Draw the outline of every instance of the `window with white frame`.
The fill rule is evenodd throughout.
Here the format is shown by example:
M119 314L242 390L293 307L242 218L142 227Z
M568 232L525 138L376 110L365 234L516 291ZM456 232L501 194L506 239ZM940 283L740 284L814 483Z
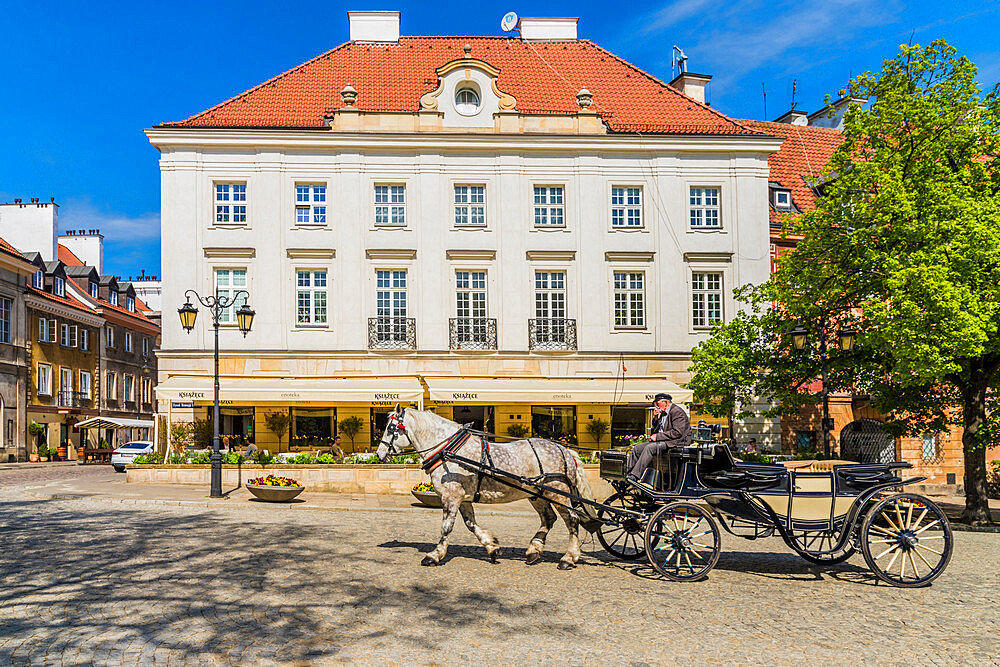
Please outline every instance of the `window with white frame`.
M126 331L124 335L124 347L126 352L133 352L133 337L131 332Z
M323 270L314 270L302 269L296 271L296 298L297 324L326 324L328 320L327 309L327 272Z
M70 407L72 406L73 378L73 372L72 368L60 367L60 405Z
M791 199L790 190L779 188L772 188L773 203L775 208L778 210L791 210Z
M691 228L717 228L721 226L719 201L720 197L720 188L704 187L697 187L691 186L689 193L689 211Z
M60 296L65 296L65 282L63 278L57 276L53 276L53 294Z
M387 185L374 185L375 211L375 225L388 225L405 226L405 185Z
M70 325L66 323L62 323L60 326L60 344L65 347L71 347L71 332Z
M57 323L55 319L39 318L38 323L39 328L38 337L39 342L55 342L56 339Z
M12 300L8 298L0 298L0 343L10 344L12 340L11 334L12 328Z
M92 298L97 299L99 298L99 284L96 282L90 282L89 287L89 291Z
M697 272L692 274L692 322L694 327L709 327L714 324L722 321L722 273L707 273Z
M564 226L565 222L564 209L564 188L560 186L534 186L534 225L538 227L555 226L555 227Z
M535 318L547 320L560 320L566 318L566 273L559 271L535 271Z
M106 348L115 348L115 331L113 326L109 325L105 327Z
M85 328L80 328L80 350L85 351L89 351L89 330Z
M92 378L90 372L81 370L79 373L79 391L83 398L90 399L92 390Z
M141 400L142 404L149 404L151 395L151 380L148 378L142 378L141 383Z
M38 395L50 396L52 391L51 384L51 367L49 364L37 363L37 381L36 386Z
M147 357L149 354L149 338L146 337L142 337L141 346L141 353L143 357Z
M485 185L454 185L455 226L482 226L486 225L485 212Z
M37 269L32 278L32 286L37 289L41 290L44 286L44 271L41 269Z
M239 290L245 290L247 286L247 274L246 269L216 269L214 273L215 277L215 291L217 297L228 300ZM247 296L245 292L232 304L219 312L219 324L231 324L236 322L235 312L247 302Z
M645 327L644 296L644 272L620 272L616 271L613 275L614 313L614 328L640 328Z
M116 400L117 394L117 390L116 381L117 377L114 372L107 372L105 377L104 390L104 396L106 400Z
M216 223L227 224L245 224L247 215L246 194L246 183L215 183L215 192Z
M327 211L326 206L326 185L296 184L296 224L302 225L317 224L326 224Z
M456 317L461 318L487 318L486 271L456 271Z
M380 318L405 318L407 314L407 270L376 270L376 315Z
M126 374L124 377L124 400L127 402L134 402L135 398L134 393L134 377Z
M134 297L127 295L126 298L126 309L131 312L135 312L135 301Z
M642 227L642 188L634 186L613 186L611 197L611 219L613 227L626 228L635 228Z
M109 293L109 303L116 306L118 305L118 292L110 288Z

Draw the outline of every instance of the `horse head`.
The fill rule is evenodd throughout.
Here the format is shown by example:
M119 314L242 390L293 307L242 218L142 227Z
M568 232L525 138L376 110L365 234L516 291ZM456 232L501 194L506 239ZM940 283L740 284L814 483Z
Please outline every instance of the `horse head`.
M400 437L405 438L408 444L412 445L407 434L406 435L404 421L406 408L397 403L395 409L388 414L388 418L385 430L376 453L377 458L382 462L401 453L403 446L398 441Z

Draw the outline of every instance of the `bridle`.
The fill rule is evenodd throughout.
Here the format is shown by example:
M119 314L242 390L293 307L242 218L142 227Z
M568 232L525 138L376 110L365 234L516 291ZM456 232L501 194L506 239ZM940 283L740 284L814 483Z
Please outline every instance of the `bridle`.
M396 440L401 435L405 437L411 449L422 458L424 454L441 448L441 445L448 442L458 434L463 432L467 429L461 429L455 434L422 450L417 447L410 437L404 423L405 412L406 408L402 407L390 415L385 434L380 443L386 445L389 456L394 456L402 453L402 449L395 447Z

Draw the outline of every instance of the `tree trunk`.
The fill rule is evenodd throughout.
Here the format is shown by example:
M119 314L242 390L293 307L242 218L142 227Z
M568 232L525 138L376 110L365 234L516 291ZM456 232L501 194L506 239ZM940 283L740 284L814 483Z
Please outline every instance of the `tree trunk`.
M963 408L964 426L962 438L964 465L964 483L966 498L966 506L960 520L964 523L975 525L983 525L992 523L986 486L987 479L986 456L986 447L977 443L977 432L986 421L986 398L987 382L974 382L963 390Z

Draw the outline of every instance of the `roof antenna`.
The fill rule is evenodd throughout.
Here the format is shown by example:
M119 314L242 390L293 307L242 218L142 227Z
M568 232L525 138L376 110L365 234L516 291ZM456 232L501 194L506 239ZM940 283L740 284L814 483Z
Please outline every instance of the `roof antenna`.
M687 72L687 57L683 50L675 44L672 49L672 78L674 78L680 74Z
M763 107L763 118L765 121L768 119L766 107L766 90L764 82L762 82Z
M794 79L793 82L792 91L791 106L791 110L794 110L796 105L796 97L797 83L797 79Z

